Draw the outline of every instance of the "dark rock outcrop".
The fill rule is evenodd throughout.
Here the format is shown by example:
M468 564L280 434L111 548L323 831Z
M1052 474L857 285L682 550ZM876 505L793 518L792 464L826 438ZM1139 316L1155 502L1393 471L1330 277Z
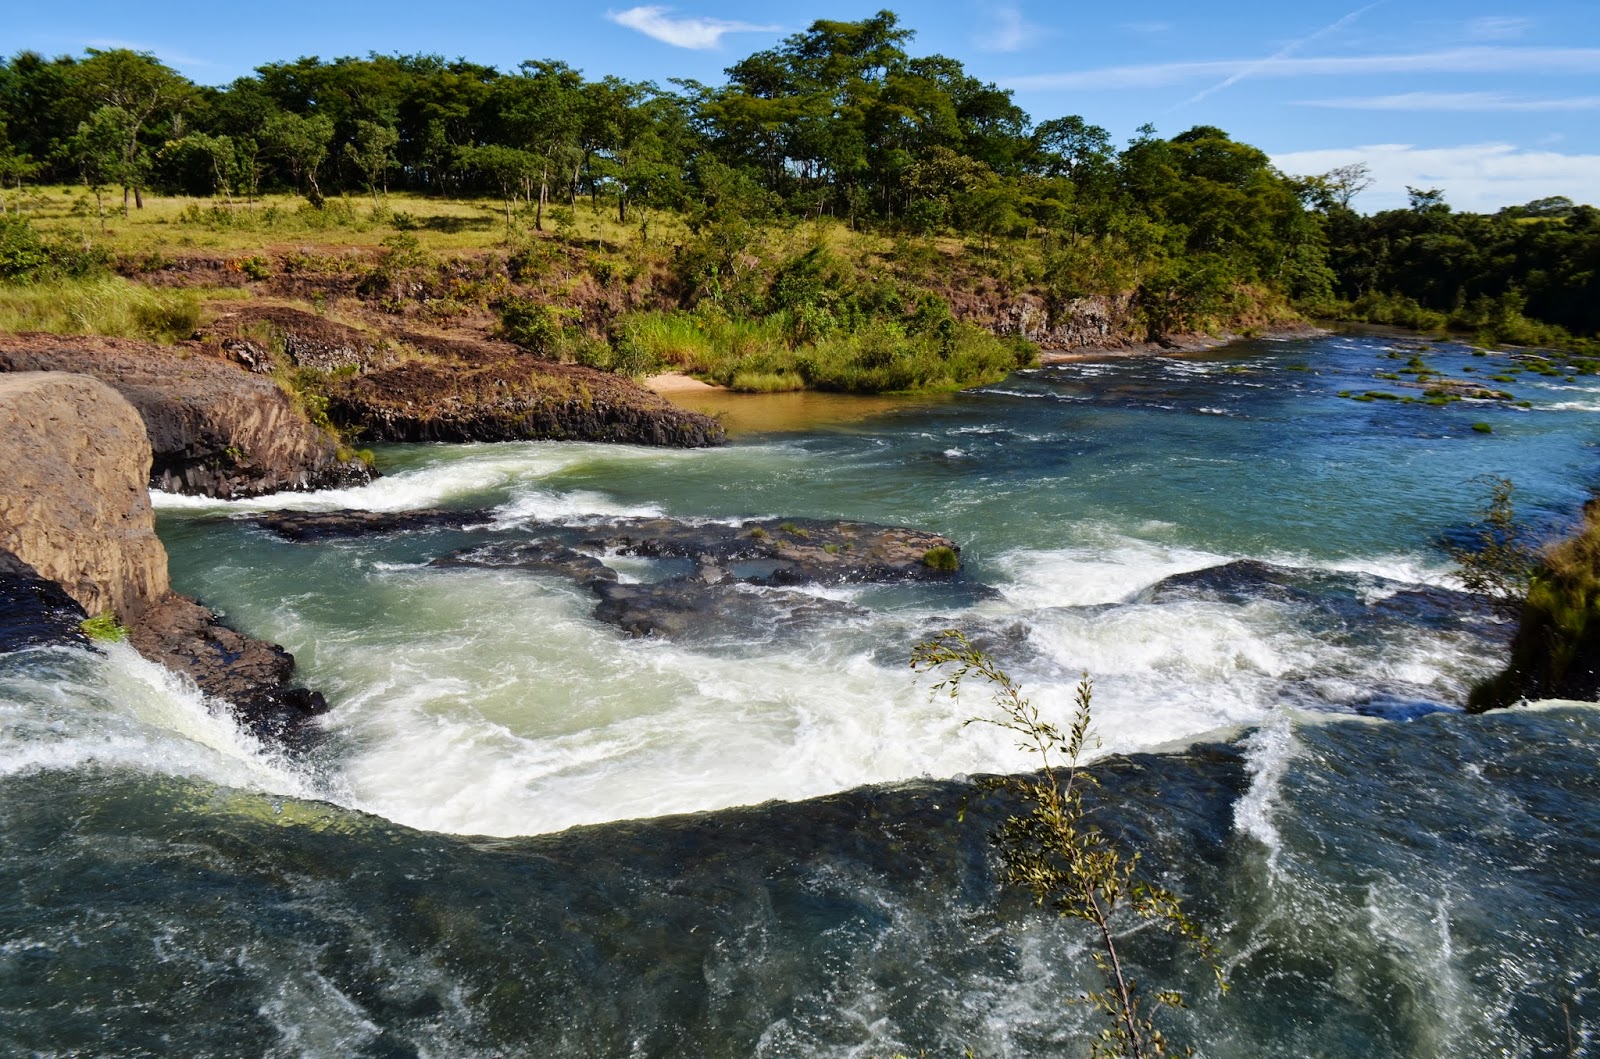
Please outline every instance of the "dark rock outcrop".
M479 365L416 361L338 381L329 391L329 415L339 422L361 428L364 437L380 441L497 441L536 439L598 441L681 447L701 447L723 443L725 431L712 417L681 409L624 377L572 365L554 365L527 357Z
M260 517L260 524L288 540L301 541L419 529L481 529L495 538L436 559L432 566L518 570L561 577L596 595L595 617L635 635L698 638L776 633L807 624L865 613L851 604L781 588L787 586L953 580L959 573L958 547L946 537L917 530L856 522L804 519L702 524L663 517L495 524L491 513L431 509L399 513L343 512L278 512ZM656 561L655 579L625 584L601 556L620 555Z
M278 511L261 516L258 521L266 528L287 540L297 541L365 536L396 532L438 528L458 528L490 522L493 517L490 512L437 509L420 509L411 511L389 512L346 510L327 512Z
M1503 641L1509 630L1494 621L1494 611L1477 595L1436 586L1411 585L1373 575L1281 566L1255 560L1238 560L1168 577L1135 594L1138 602L1159 603L1205 600L1241 605L1257 601L1293 604L1332 622L1351 627L1389 623L1445 629L1467 629L1490 640Z
M586 544L642 557L690 559L702 568L717 567L733 580L766 585L820 584L949 579L958 566L942 569L929 556L947 550L949 563L956 564L960 549L948 538L923 531L858 522L799 519L697 524L662 518L618 520L586 526Z
M246 636L226 626L203 604L172 592L148 606L129 631L129 641L143 655L191 677L204 693L228 703L237 721L261 738L296 746L310 742L315 732L306 722L329 708L321 693L292 685L294 657L277 644Z
M91 337L26 334L0 336L0 372L46 371L80 373L103 381L134 405L142 417L153 454L149 484L170 491L230 498L253 496L288 489L311 489L370 481L372 471L358 460L341 459L334 440L312 424L275 382L189 348L170 349L134 341Z

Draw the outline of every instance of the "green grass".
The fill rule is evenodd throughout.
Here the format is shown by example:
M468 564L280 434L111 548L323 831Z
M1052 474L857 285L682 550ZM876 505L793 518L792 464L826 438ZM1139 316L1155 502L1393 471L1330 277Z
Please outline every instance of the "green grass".
M107 611L81 621L80 627L86 636L95 641L102 642L120 642L127 639L129 633L117 620L113 613Z
M634 313L619 320L615 330L617 347L660 365L693 374L739 391L762 392L809 389L864 393L948 391L998 381L1013 371L1036 362L1036 352L1031 345L997 337L978 327L957 323L946 334L910 331L896 320L874 320L851 329L839 328L815 340L790 343L788 323L780 312L756 319L733 319L713 309L701 312Z
M41 331L62 334L90 334L151 340L167 344L192 337L202 318L202 297L194 290L170 291L147 287L112 276L80 280L63 280L17 286L0 286L0 332Z

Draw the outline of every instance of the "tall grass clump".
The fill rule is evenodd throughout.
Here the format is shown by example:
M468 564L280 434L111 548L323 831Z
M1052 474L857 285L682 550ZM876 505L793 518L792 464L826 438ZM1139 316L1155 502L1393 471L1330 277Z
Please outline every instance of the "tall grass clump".
M1472 689L1467 708L1475 712L1511 705L1520 699L1551 697L1592 699L1600 685L1600 499L1592 499L1585 505L1583 521L1575 533L1543 549L1528 576L1526 594L1521 609L1519 626L1511 645L1511 658L1505 671Z
M41 331L62 334L91 334L150 340L166 344L192 337L202 319L201 301L194 292L159 290L145 287L112 275L97 278L53 280L28 284L0 286L0 331Z

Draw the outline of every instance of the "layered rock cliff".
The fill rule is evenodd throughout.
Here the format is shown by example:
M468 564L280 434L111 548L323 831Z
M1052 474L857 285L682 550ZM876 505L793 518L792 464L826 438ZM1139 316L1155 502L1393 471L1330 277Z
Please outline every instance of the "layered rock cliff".
M185 349L168 349L134 341L78 336L0 335L0 372L49 371L89 375L109 385L137 408L147 430L152 456L149 484L169 491L234 498L286 490L330 487L367 481L372 474L359 460L341 459L334 440L315 426L271 379Z

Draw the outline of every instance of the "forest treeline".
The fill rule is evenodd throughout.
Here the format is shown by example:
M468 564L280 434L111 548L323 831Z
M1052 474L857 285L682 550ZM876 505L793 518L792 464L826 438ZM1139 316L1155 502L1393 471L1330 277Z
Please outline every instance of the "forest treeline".
M78 182L92 191L101 209L138 209L145 189L248 201L268 190L294 189L315 206L336 193L381 199L391 188L444 196L491 195L542 231L553 208L585 200L645 229L658 209L680 214L707 245L731 261L751 225L824 215L864 229L911 237L959 236L982 257L1012 244L1039 256L1038 285L1054 305L1093 296L1130 298L1152 335L1226 325L1269 301L1317 314L1514 333L1531 328L1546 340L1595 334L1600 230L1594 209L1555 199L1490 216L1452 212L1435 191L1417 190L1411 208L1362 217L1350 204L1366 181L1359 165L1312 177L1280 174L1263 152L1207 125L1164 138L1148 125L1119 148L1105 130L1076 115L1033 121L1006 90L972 77L954 58L911 54L912 33L888 10L859 21L822 21L728 67L721 85L593 80L558 60L529 60L512 72L426 54L272 62L222 88L195 85L149 54L115 48L53 58L25 51L0 64L0 185L20 191L26 182Z

